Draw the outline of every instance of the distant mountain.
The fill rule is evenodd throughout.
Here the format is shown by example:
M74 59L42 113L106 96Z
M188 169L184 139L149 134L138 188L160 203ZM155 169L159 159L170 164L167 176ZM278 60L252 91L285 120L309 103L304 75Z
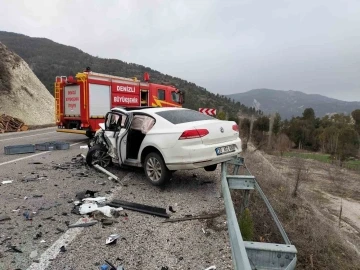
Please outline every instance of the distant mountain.
M234 117L240 111L244 114L253 113L254 110L239 103L235 103L230 99L224 96L220 96L210 92L204 88L188 81L165 74L159 72L148 67L143 66L131 63L127 63L116 59L107 59L95 57L80 50L74 47L64 45L57 43L45 38L35 38L15 33L0 31L0 41L25 60L36 75L49 91L52 95L54 86L55 77L61 75L76 75L76 73L81 72L88 66L95 72L125 77L136 77L142 81L144 72L149 72L151 82L172 84L185 92L185 102L184 107L197 110L200 108L216 108L223 107L223 110L228 113L229 117Z
M288 119L294 116L301 116L305 108L313 108L317 117L322 117L330 113L342 113L349 114L356 109L360 109L360 102L348 102L335 99L316 94L306 94L299 91L287 90L289 91L266 89L254 89L247 92L227 95L230 98L240 102L247 106L253 106L266 114L274 112L278 112L283 119Z

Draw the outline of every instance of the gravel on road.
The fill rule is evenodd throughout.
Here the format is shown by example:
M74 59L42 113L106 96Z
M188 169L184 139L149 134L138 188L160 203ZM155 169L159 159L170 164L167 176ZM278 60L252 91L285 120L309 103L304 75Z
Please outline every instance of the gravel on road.
M87 190L99 191L95 195L166 208L172 219L191 215L197 215L217 213L224 210L224 204L220 194L220 169L213 172L206 172L202 169L190 171L179 171L174 173L171 181L164 188L156 187L147 182L142 170L124 170L115 166L109 170L123 180L123 186L111 180L104 174L86 166L77 155L81 153L86 153L86 149L80 149L82 137L61 133L59 139L80 144L72 146L70 150L53 151L27 159L0 166L0 183L4 180L13 180L12 183L0 185L0 217L5 216L11 219L0 220L0 269L26 269L31 265L35 265L42 260L42 255L69 230L79 230L78 235L64 246L66 251L57 253L51 260L46 269L98 269L107 260L115 265L123 265L126 270L137 269L204 269L214 264L219 269L233 269L225 213L214 219L193 220L163 224L164 218L128 210L122 210L122 216L115 219L115 223L106 226L99 223L91 227L68 229L66 225L76 223L82 216L71 213L77 192ZM105 240L112 234L119 234L120 237L115 245L106 245ZM32 214L32 220L26 220L25 213ZM32 139L41 140L36 135ZM23 156L18 154L14 159ZM173 211L169 211L170 205Z

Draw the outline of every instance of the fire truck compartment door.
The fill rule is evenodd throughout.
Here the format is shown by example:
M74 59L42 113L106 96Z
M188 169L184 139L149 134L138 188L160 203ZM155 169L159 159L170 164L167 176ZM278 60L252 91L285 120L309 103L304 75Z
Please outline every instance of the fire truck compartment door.
M70 86L65 86L64 97L64 115L75 116L80 116L80 85L68 85Z
M110 86L105 85L91 84L90 82L89 87L89 112L90 118L93 117L105 116L108 111L110 110Z

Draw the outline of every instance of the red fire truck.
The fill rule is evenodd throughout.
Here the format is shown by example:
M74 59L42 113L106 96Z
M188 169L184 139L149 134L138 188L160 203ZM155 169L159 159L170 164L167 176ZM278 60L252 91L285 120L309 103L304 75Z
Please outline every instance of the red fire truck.
M112 107L137 107L141 106L162 107L181 107L184 101L184 94L173 86L153 83L149 82L150 78L148 73L144 73L144 81L142 82L134 78L126 78L92 72L88 67L85 72L78 73L75 77L69 76L57 76L55 83L55 111L56 123L58 127L57 131L71 133L84 134L91 138L99 127L98 124L103 122L106 114Z

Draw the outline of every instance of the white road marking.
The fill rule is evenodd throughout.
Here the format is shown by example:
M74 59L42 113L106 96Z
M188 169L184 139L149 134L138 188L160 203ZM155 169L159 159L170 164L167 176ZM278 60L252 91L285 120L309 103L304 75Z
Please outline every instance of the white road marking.
M61 246L67 246L81 233L84 228L85 227L79 227L77 228L72 228L67 230L59 239L55 241L53 245L47 249L44 253L42 253L39 259L39 263L33 263L26 269L29 270L36 270L41 269L45 270L50 264L57 256L59 254ZM121 190L122 186L121 185L113 190L112 189L112 193L108 198L107 196L107 200L112 200L112 198L116 192ZM132 177L134 173L128 173L122 180L122 181L126 181ZM82 223L83 218L81 218L75 223L77 224Z
M24 134L37 132L44 131L51 129L54 129L54 131L56 127L47 127L49 128L45 128L30 130L18 132L12 132L0 133L0 137L7 137L11 136L15 134Z
M36 136L40 136L46 134L54 133L57 131L54 131L50 132L42 133L30 135L18 137L16 137L5 139L0 140L0 142L5 141L18 139L30 137Z
M45 151L40 153L39 153L24 157L12 160L6 162L0 163L0 166L6 165L12 163L23 160L37 156L42 155L53 151ZM69 145L72 146L77 145L85 142L83 141Z

